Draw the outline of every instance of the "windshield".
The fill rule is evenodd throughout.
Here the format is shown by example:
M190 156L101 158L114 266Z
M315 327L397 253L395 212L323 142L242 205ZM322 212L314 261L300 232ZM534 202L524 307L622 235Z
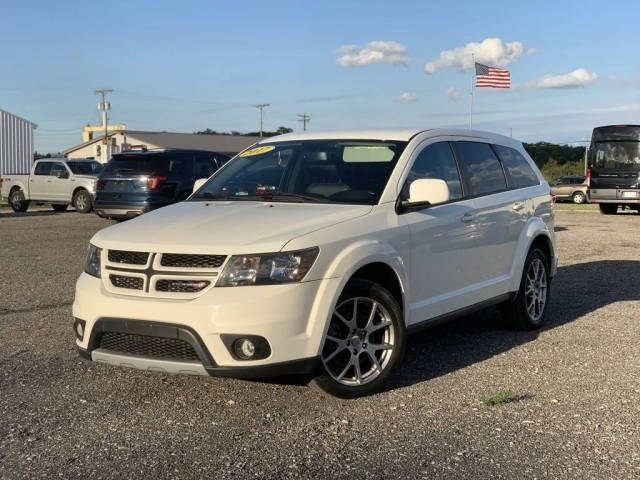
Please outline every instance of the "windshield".
M67 164L68 166L74 174L87 175L98 175L102 169L102 165L98 162L90 162L86 161L80 162L68 161Z
M338 203L373 204L377 203L392 171L407 142L315 140L314 141L284 142L262 145L243 152L222 169L197 191L191 200L257 200Z
M596 142L592 157L592 167L598 169L621 170L640 170L640 142L636 141L612 141L610 142Z

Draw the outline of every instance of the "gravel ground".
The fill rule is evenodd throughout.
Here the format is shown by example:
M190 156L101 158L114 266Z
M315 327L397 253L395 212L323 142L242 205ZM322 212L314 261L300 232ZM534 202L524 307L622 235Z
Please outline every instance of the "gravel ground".
M372 397L348 401L332 400L296 381L256 381L168 376L91 364L76 356L71 328L71 307L75 281L81 269L86 245L93 232L112 223L90 214L35 212L18 217L0 212L0 457L0 478L301 478L603 478L640 478L640 292L638 288L640 219L637 215L602 216L598 213L562 211L556 215L561 268L555 280L546 328L539 332L514 332L505 328L494 308L420 334L410 340L407 358L388 391ZM515 402L486 407L481 400L502 390L510 390L518 396Z

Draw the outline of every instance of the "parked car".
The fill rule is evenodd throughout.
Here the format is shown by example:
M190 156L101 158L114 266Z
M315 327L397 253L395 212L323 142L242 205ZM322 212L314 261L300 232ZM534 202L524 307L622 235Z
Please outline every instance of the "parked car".
M379 392L403 358L408 333L495 304L517 329L538 329L545 320L551 283L557 267L550 188L519 141L478 130L428 130L289 134L266 139L238 155L210 178L199 182L189 200L98 231L90 241L84 271L77 282L73 311L76 343L81 355L97 362L172 373L242 377L259 377L296 373L313 374L316 386L335 396L352 397Z
M98 181L95 204L95 211L99 216L120 219L131 218L151 210L184 200L191 194L195 180L201 178L207 178L230 158L226 155L212 151L170 149L166 150L152 150L130 151L114 155L105 166Z
M31 202L38 203L51 203L54 211L65 211L71 203L79 214L91 212L97 177L102 167L100 163L94 160L79 159L69 160L65 158L47 158L35 161L30 173L25 175L8 174L2 178L0 196L7 198L9 204L15 212L23 212L27 210Z
M580 204L584 203L587 199L588 186L585 176L564 176L551 181L549 184L551 187L551 192L555 197L557 202L564 201L572 201L573 203Z

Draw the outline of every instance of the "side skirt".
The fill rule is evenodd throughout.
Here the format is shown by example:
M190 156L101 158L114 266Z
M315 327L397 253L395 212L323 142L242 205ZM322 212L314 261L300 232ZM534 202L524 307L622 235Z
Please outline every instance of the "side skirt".
M470 314L475 312L504 302L513 300L517 294L517 292L510 292L475 304L467 307L419 322L408 326L407 329L410 334L448 322Z

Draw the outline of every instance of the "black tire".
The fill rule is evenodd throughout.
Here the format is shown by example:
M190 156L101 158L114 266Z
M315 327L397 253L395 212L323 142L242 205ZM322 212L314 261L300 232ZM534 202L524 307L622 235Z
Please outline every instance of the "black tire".
M572 200L574 204L581 204L585 203L586 199L586 197L584 193L579 191L578 192L574 192L572 196Z
M67 204L52 204L52 207L54 211L59 212L63 212L67 210L68 206Z
M28 208L30 202L26 200L24 194L22 190L17 189L12 192L9 197L9 203L14 212L18 213L25 212Z
M605 215L613 215L617 214L618 206L617 204L604 204L600 203L599 206L600 212Z
M501 305L502 314L514 328L521 330L532 330L540 328L544 322L547 312L551 283L549 272L550 260L544 252L538 248L532 248L528 254L524 266L519 289L514 299ZM534 292L529 291L532 285L544 286L543 291L536 291L535 295L541 295L542 302L536 302ZM540 272L539 279L534 272ZM533 301L533 315L530 309ZM536 278L531 282L532 277ZM541 268L542 272L536 268Z
M325 393L342 398L354 398L373 394L382 390L395 369L401 362L404 356L406 344L406 329L401 309L394 297L380 285L367 280L355 279L348 283L340 297L333 315L329 320L330 324L322 348L320 374L310 383ZM340 317L339 313L352 316L348 322ZM341 369L342 381L336 378ZM355 323L353 323L353 313L355 309ZM371 348L375 345L382 348Z
M74 194L73 200L73 204L76 211L83 214L88 213L92 210L92 203L91 198L89 194L86 190L80 190Z

